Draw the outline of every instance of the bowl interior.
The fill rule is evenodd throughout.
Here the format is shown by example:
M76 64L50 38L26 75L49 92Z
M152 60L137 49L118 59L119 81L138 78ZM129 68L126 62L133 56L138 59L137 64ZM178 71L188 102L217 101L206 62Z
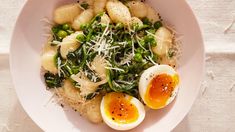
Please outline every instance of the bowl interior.
M53 0L47 1L33 0L29 0L25 5L17 21L12 39L10 53L10 63L13 80L17 94L22 105L31 118L45 131L90 131L113 131L104 124L100 125L91 124L77 113L68 108L62 109L59 105L52 101L49 101L52 95L45 87L40 74L40 54L43 46L47 39L44 35L48 32L47 25L40 21L46 17L51 19L53 11L57 6L67 3L77 1ZM180 66L178 70L179 71L181 80L180 85L180 89L176 100L167 107L161 110L155 111L150 110L146 113L146 117L140 126L139 126L131 131L148 131L152 130L159 131L164 131L173 129L183 118L187 114L195 99L199 90L199 86L202 78L204 66L204 48L200 30L197 22L190 8L184 0L149 0L148 2L160 13L164 21L171 25L173 25L177 32L183 36L181 41L182 43L182 56L180 60Z

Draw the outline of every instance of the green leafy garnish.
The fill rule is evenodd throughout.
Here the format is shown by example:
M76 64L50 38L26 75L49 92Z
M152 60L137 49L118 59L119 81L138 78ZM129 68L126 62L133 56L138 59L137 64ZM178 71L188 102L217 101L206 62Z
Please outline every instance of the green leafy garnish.
M61 86L61 79L69 79L73 75L83 71L88 79L93 82L98 82L103 79L91 68L91 64L96 56L100 56L106 60L107 66L105 66L106 72L106 77L107 83L103 84L99 86L99 90L93 93L88 94L84 98L88 100L91 99L101 92L121 92L129 94L138 98L139 97L138 90L138 82L141 75L143 71L159 62L158 56L152 52L151 47L157 45L157 41L154 35L157 29L161 25L159 22L154 24L146 18L143 18L142 20L144 24L142 25L135 24L134 26L128 27L122 23L113 23L107 24L101 23L101 18L104 14L103 12L98 14L88 23L82 24L80 28L83 33L76 36L76 40L80 43L80 47L76 50L68 53L66 59L62 58L60 54L60 50L58 50L58 54L56 58L59 72L59 74L50 76L52 79L45 78L50 86L56 87ZM61 41L65 37L70 34L68 30L74 31L69 24L65 24L52 27L52 33L56 35L53 41ZM74 83L75 87L80 87L79 83ZM86 3L83 4L83 8L88 8ZM58 83L58 85L54 84Z
M45 82L47 87L50 88L55 88L63 86L62 85L63 77L61 77L57 74L53 74L49 72L48 72L44 74Z

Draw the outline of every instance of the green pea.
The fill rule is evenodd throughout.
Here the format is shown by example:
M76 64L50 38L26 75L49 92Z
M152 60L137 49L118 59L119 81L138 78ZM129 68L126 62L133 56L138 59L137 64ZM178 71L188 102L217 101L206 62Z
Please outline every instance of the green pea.
M146 48L146 45L144 40L143 39L139 41L140 45Z
M156 29L160 29L158 28L162 27L162 25L163 25L161 21L158 21L154 23L154 28Z
M152 46L156 46L156 42L155 37L151 36L152 35L148 35L144 37L144 42L151 45Z
M85 42L85 40L86 40L84 35L82 34L78 34L80 35L77 35L76 39L81 42Z
M137 62L141 62L143 59L141 54L140 53L136 53L134 57L134 60Z
M56 34L59 30L59 28L57 27L52 27L52 29L51 29L54 34Z
M59 30L57 34L58 37L60 38L64 38L69 34L67 32L63 30Z
M137 53L141 53L144 52L142 48L137 48L136 51Z
M88 24L81 24L80 29L83 30L87 28L88 26Z
M66 30L70 29L70 25L68 24L63 24L62 28L64 29L62 30Z

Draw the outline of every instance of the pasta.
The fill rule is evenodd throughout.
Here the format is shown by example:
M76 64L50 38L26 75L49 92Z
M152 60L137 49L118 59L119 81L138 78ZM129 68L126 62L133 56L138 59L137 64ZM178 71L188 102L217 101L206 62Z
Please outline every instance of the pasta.
M103 119L102 118L100 110L100 107L102 96L100 95L93 98L93 99L88 101L83 107L84 114L91 122L96 123L101 123Z
M91 9L89 9L84 11L78 16L77 16L73 22L72 27L77 30L79 30L81 25L87 23L92 19L94 15L93 14L93 10Z
M136 17L132 17L131 20L130 24L133 25L138 24L138 26L142 26L143 24L143 23L140 19Z
M128 24L128 23L131 19L131 15L128 8L122 3L118 1L112 0L111 0L107 2L106 7L108 14L113 22L115 23L119 23L119 22L121 23Z
M54 21L58 24L62 24L72 22L76 16L80 14L82 11L80 7L79 8L79 4L67 4L69 5L65 5L58 8L54 11Z
M162 57L161 58L161 64L164 64L169 65L175 68L176 66L176 59L169 59L169 57L168 56L164 56Z
M144 3L139 1L131 1L127 3L128 6L130 10L132 16L140 18L143 18L147 16L148 10L148 9Z
M159 55L162 55L167 54L167 53L169 49L172 44L173 35L172 34L167 28L163 27L162 27L158 29L155 34L157 41L158 39L157 44L158 45L152 48L153 52Z
M62 90L64 91L61 91L64 95L62 96L67 98L67 101L70 101L70 103L74 102L75 103L82 102L83 100L80 94L80 91L76 88L75 88L70 80L65 80L64 83L63 88ZM60 93L60 94L61 95L62 93Z
M151 22L155 22L160 20L158 13L151 7L150 6L146 4L147 10L147 17Z
M107 14L103 14L101 17L101 23L104 24L109 24L111 21L108 15Z
M89 101L82 105L80 104L85 102L80 94L79 90L73 86L70 80L66 80L65 79L63 88L58 90L57 93L63 100L65 102L69 105L74 109L77 111L79 111L81 114L82 115L89 119L91 122L95 123L99 123L103 120L102 119L100 112L99 107L101 100L101 96L98 96Z
M80 45L81 44L77 41L76 37L78 36L76 35L83 34L83 32L79 31L76 32L64 38L62 42L60 44L61 48L60 49L61 55L63 58L67 58L67 54L70 52L72 52L76 50Z
M94 13L97 14L101 12L104 12L105 8L105 7L107 0L94 0L94 7L93 5L94 9Z
M48 71L55 74L58 72L57 67L55 61L57 53L57 51L55 50L49 50L45 52L44 52L41 57L41 63L43 68Z

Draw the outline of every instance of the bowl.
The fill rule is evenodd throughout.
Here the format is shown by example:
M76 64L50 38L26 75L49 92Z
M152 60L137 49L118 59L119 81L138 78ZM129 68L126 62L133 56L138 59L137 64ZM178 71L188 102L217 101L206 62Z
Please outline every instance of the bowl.
M40 20L46 17L50 19L52 18L53 10L60 5L71 2L75 2L77 1L61 0L51 0L47 1L35 0L28 0L24 6L17 20L12 38L10 50L10 68L16 92L23 107L28 114L39 127L45 131L59 132L76 131L103 131L115 131L104 124L95 125L91 123L69 108L67 107L63 109L56 103L50 100L52 97L52 93L46 90L40 71L41 68L40 59L41 50L47 39L47 38L43 36L46 33L45 28L45 23L42 23ZM183 36L181 41L182 45L182 56L180 59L180 65L178 70L181 80L178 95L174 102L165 108L157 111L151 110L147 112L145 120L136 128L131 131L168 131L173 129L184 117L190 109L198 94L204 71L204 47L200 29L196 19L191 9L185 0L148 0L147 2L160 13L164 21L171 25L173 25L177 32Z

